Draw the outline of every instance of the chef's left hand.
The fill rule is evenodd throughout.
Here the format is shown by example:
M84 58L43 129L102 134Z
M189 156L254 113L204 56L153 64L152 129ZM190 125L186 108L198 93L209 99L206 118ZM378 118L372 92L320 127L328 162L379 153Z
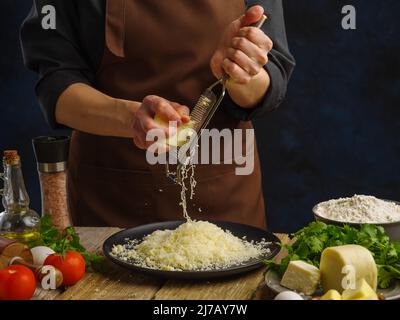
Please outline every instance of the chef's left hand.
M264 13L264 9L259 5L249 8L245 14L230 24L224 32L218 48L211 59L210 64L213 73L218 79L222 77L223 72L229 75L231 80L240 84L248 84L262 69L268 63L268 53L272 50L273 44L272 40L260 29L249 26L259 21Z

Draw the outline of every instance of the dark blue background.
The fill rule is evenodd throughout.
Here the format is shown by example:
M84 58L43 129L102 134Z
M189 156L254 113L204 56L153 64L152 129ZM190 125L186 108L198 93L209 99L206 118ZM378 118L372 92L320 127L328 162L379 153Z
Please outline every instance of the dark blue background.
M256 121L259 148L262 160L265 194L269 227L274 231L294 231L312 219L311 208L317 202L331 198L359 194L370 194L384 198L400 200L400 58L399 24L400 0L341 1L337 0L287 0L285 4L287 29L290 46L298 64L290 84L287 99L278 111ZM30 139L35 136L51 133L44 120L34 94L35 75L25 70L22 64L17 29L29 10L30 0L2 0L0 15L0 150L15 148L21 152L26 183L35 209L40 210L40 193ZM357 31L344 31L341 27L341 8L346 4L354 4L357 9Z

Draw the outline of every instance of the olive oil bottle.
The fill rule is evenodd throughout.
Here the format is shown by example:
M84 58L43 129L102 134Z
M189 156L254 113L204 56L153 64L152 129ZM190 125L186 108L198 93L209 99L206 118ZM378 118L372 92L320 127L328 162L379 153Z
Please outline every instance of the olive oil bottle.
M16 240L20 242L27 242L35 239L39 236L37 229L40 218L36 212L29 208L30 199L26 190L21 169L21 161L17 151L14 150L4 151L3 163L4 169L4 173L1 174L1 177L4 181L4 188L1 192L4 211L0 213L0 237Z

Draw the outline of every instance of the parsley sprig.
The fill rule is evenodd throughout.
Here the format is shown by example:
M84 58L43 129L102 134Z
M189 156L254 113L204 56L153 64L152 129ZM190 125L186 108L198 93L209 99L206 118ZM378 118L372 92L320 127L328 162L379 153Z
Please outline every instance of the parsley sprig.
M349 244L357 244L367 248L372 254L378 267L378 286L381 288L388 288L396 279L400 281L400 243L392 243L382 227L369 224L362 225L359 229L348 225L342 227L333 225L328 225L322 222L313 222L306 227L293 234L291 238L295 238L295 242L292 245L286 244L281 245L288 251L288 255L279 263L269 260L264 262L283 276L287 268L290 261L297 260L302 260L315 266L319 267L320 260L322 252L325 248Z
M87 269L97 270L101 267L104 257L99 255L89 253L80 243L80 237L73 227L68 227L61 231L60 231L52 225L51 216L46 215L41 218L38 230L39 234L39 237L27 244L31 248L37 246L46 246L54 250L56 253L64 255L68 251L75 251L80 253L84 257Z

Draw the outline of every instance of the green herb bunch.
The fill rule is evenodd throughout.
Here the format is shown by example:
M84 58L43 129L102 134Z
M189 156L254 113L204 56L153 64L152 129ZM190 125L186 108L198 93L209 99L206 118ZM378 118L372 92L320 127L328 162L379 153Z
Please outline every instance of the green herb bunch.
M368 249L372 254L375 260L378 270L378 286L381 288L388 288L394 280L400 279L400 243L392 243L383 228L379 226L369 224L363 225L359 228L352 227L348 225L342 227L333 225L328 225L322 222L312 222L311 224L295 233L291 237L295 240L293 244L283 244L282 247L288 250L288 255L278 263L269 260L264 262L270 267L277 271L282 276L287 268L290 261L297 260L302 260L315 266L319 267L322 252L325 248L350 244L355 244L360 245Z
M105 257L94 254L90 254L80 243L80 237L73 227L68 227L61 231L52 225L51 216L46 215L41 218L38 230L39 234L38 238L27 244L31 248L37 246L45 246L51 248L58 254L65 255L67 251L75 251L80 253L85 260L87 269L96 269L100 268L101 264Z

